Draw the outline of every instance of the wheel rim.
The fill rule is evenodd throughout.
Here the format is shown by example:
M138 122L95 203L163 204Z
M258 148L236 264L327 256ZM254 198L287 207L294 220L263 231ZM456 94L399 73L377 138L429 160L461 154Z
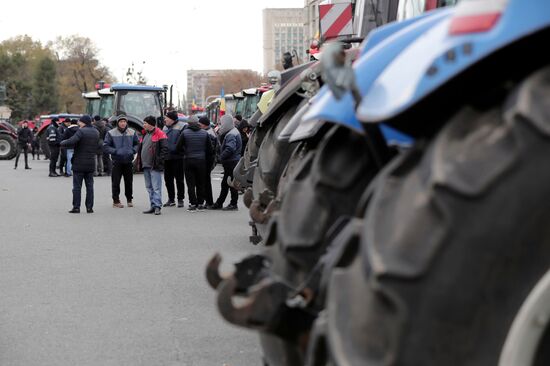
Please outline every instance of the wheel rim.
M10 143L4 140L0 140L0 157L4 157L8 155L10 152L11 148Z
M508 335L502 352L500 357L499 366L526 365L532 365L535 358L539 343L550 321L550 313L547 308L550 303L550 269L537 284L527 298L516 316Z

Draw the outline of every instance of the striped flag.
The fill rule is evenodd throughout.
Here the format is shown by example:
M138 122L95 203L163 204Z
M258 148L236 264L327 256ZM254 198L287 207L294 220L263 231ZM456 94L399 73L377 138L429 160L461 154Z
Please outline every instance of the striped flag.
M352 6L350 1L336 3L319 5L319 14L321 34L324 40L340 36L353 35Z
M225 96L224 89L222 86L220 94L220 114L222 117L225 113L226 109Z

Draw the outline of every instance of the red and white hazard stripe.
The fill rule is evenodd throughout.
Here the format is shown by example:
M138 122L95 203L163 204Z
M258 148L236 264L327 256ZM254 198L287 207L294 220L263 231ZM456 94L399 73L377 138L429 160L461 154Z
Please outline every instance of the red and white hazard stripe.
M342 3L324 4L319 6L320 28L323 39L335 38L339 36L352 35L353 33L352 10L352 6L350 2L340 2Z

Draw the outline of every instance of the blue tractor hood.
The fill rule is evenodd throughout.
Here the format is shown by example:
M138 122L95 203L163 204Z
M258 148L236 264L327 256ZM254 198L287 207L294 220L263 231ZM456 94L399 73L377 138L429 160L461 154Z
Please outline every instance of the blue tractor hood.
M435 25L450 17L452 11L448 8L426 13L418 17L399 22L394 22L374 30L369 35L362 46L361 55L354 63L354 69L356 77L356 81L360 94L364 96L378 77L390 63L395 58L409 45ZM360 133L364 132L360 122L356 116L354 99L349 91L338 101L326 84L314 98L311 108L303 117L305 123L322 120L344 125Z
M356 65L362 93L366 91L357 111L357 117L364 122L383 122L395 117L416 104L465 70L504 47L550 26L550 0L532 0L528 1L516 0L464 0L452 10L453 16L440 17L438 22L432 22L430 29L425 28L421 37L410 37L410 44L406 47L402 47L399 53L393 53L391 58L384 57L388 64L376 70L376 79L369 82L370 89L365 89L364 77L359 77L363 73L361 64ZM472 14L485 6L501 3L501 13L496 23L489 30L467 33L451 34L450 29L453 21L465 15ZM365 58L378 56L375 47ZM373 72L371 67L368 72ZM370 73L368 79L372 79Z

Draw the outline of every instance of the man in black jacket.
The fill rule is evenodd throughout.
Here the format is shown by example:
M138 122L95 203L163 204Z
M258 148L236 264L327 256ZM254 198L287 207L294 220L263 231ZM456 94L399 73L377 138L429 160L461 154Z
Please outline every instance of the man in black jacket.
M177 151L181 151L184 156L185 176L187 185L190 204L187 211L193 212L203 209L203 203L205 199L205 179L207 168L207 161L211 152L211 147L210 138L207 132L200 127L197 116L191 116L188 122L188 127L182 131L177 144Z
M28 127L28 123L26 120L22 122L21 128L17 132L18 137L17 140L17 151L14 169L17 169L19 159L22 149L24 153L25 165L25 169L31 169L28 164L28 150L32 142L33 136L32 132Z
M169 154L165 162L164 178L169 200L162 206L167 207L172 207L176 205L175 202L176 194L175 187L177 190L177 195L178 207L183 207L184 205L185 192L184 177L184 169L183 156L180 152L176 151L176 146L179 138L185 126L184 122L178 121L178 115L176 111L167 112L164 120L165 124L163 131L167 136L167 145L169 150ZM174 180L176 184L174 188Z
M86 199L85 203L88 213L93 213L94 194L93 187L93 176L95 169L95 158L97 150L99 136L99 132L92 125L92 121L91 117L87 115L83 115L78 122L80 128L70 139L62 141L61 147L74 148L73 163L73 207L68 213L80 213L82 181L84 180L86 187Z
M60 144L62 136L58 127L58 117L53 117L50 124L46 130L46 136L50 152L49 177L56 177L60 176L56 173L56 165L59 158Z

